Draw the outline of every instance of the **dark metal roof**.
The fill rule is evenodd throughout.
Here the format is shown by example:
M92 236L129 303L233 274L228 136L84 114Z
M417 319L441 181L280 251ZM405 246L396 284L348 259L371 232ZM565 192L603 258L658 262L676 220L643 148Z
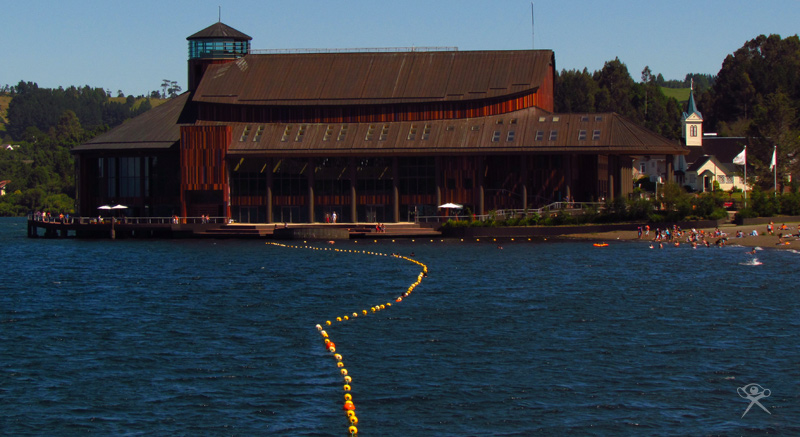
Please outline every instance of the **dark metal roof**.
M192 100L198 102L250 105L313 105L380 104L446 101L466 101L520 94L538 89L553 71L554 56L551 50L517 50L513 51L449 51L427 52L329 53L283 54L250 54L233 63L209 66Z
M189 97L190 93L187 92L168 101L86 142L71 149L75 152L111 149L161 149L168 148L180 141L180 132L179 123L193 123L194 119L191 113Z
M251 37L231 27L220 22L218 22L186 38L188 40L218 38L224 38L236 40L244 40L248 41L253 39Z
M233 140L228 150L231 155L261 155L265 156L302 155L394 155L471 153L475 154L498 153L611 153L632 155L647 154L685 155L689 150L677 142L668 140L615 113L593 114L552 114L534 107L496 116L462 119L407 122L326 124L288 123L233 123ZM249 125L249 135L243 135Z

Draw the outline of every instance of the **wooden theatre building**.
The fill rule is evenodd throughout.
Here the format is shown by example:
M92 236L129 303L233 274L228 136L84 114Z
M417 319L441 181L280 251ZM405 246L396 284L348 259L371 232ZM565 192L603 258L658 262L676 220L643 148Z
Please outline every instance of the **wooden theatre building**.
M342 222L392 222L412 220L414 214L429 215L443 202L459 203L479 215L495 209L526 209L561 200L588 201L627 195L632 189L632 155L685 155L689 150L652 132L615 113L554 114L555 58L551 50L475 51L405 51L254 54L250 49L250 37L219 22L187 38L189 42L188 91L73 150L77 160L79 214L95 216L99 205L123 203L131 216L225 216L241 222L322 222L335 212Z

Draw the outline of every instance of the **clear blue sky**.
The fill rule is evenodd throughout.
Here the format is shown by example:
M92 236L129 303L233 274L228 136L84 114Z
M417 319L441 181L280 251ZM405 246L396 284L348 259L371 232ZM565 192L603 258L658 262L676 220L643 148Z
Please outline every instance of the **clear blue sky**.
M223 22L253 37L252 49L436 46L455 46L462 50L530 49L553 49L557 68L599 70L606 61L619 57L637 82L645 65L668 79L682 79L688 73L717 74L725 57L759 34L780 34L783 38L800 33L800 0L749 0L645 1L611 0L603 2L591 0L534 1L535 37L531 28L531 2L527 0L407 0L387 2L379 0L224 0L50 1L6 1L1 10L0 38L3 42L0 84L16 85L22 79L50 88L87 85L139 96L159 88L163 79L175 80L186 89L187 36L217 22L219 5Z

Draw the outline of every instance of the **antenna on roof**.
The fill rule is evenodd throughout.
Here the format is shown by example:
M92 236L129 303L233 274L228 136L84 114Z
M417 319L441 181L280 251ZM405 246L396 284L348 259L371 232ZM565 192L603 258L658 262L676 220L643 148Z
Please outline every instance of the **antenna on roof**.
M532 1L531 4L531 16L532 36L532 49L535 49L535 41L534 22L534 5Z
M218 22L221 22L221 6L222 5L218 6Z

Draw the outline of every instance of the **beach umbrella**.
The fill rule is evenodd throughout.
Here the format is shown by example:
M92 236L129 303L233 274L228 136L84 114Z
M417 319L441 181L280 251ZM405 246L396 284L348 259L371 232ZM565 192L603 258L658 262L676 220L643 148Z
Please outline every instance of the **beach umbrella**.
M96 209L105 210L110 210L113 208L109 205L103 205L99 207Z
M461 209L464 207L463 206L458 204L452 203L446 203L444 204L439 206L438 208L443 209Z
M111 207L109 208L112 209L116 210L119 209L127 209L128 207L124 205L118 204Z

